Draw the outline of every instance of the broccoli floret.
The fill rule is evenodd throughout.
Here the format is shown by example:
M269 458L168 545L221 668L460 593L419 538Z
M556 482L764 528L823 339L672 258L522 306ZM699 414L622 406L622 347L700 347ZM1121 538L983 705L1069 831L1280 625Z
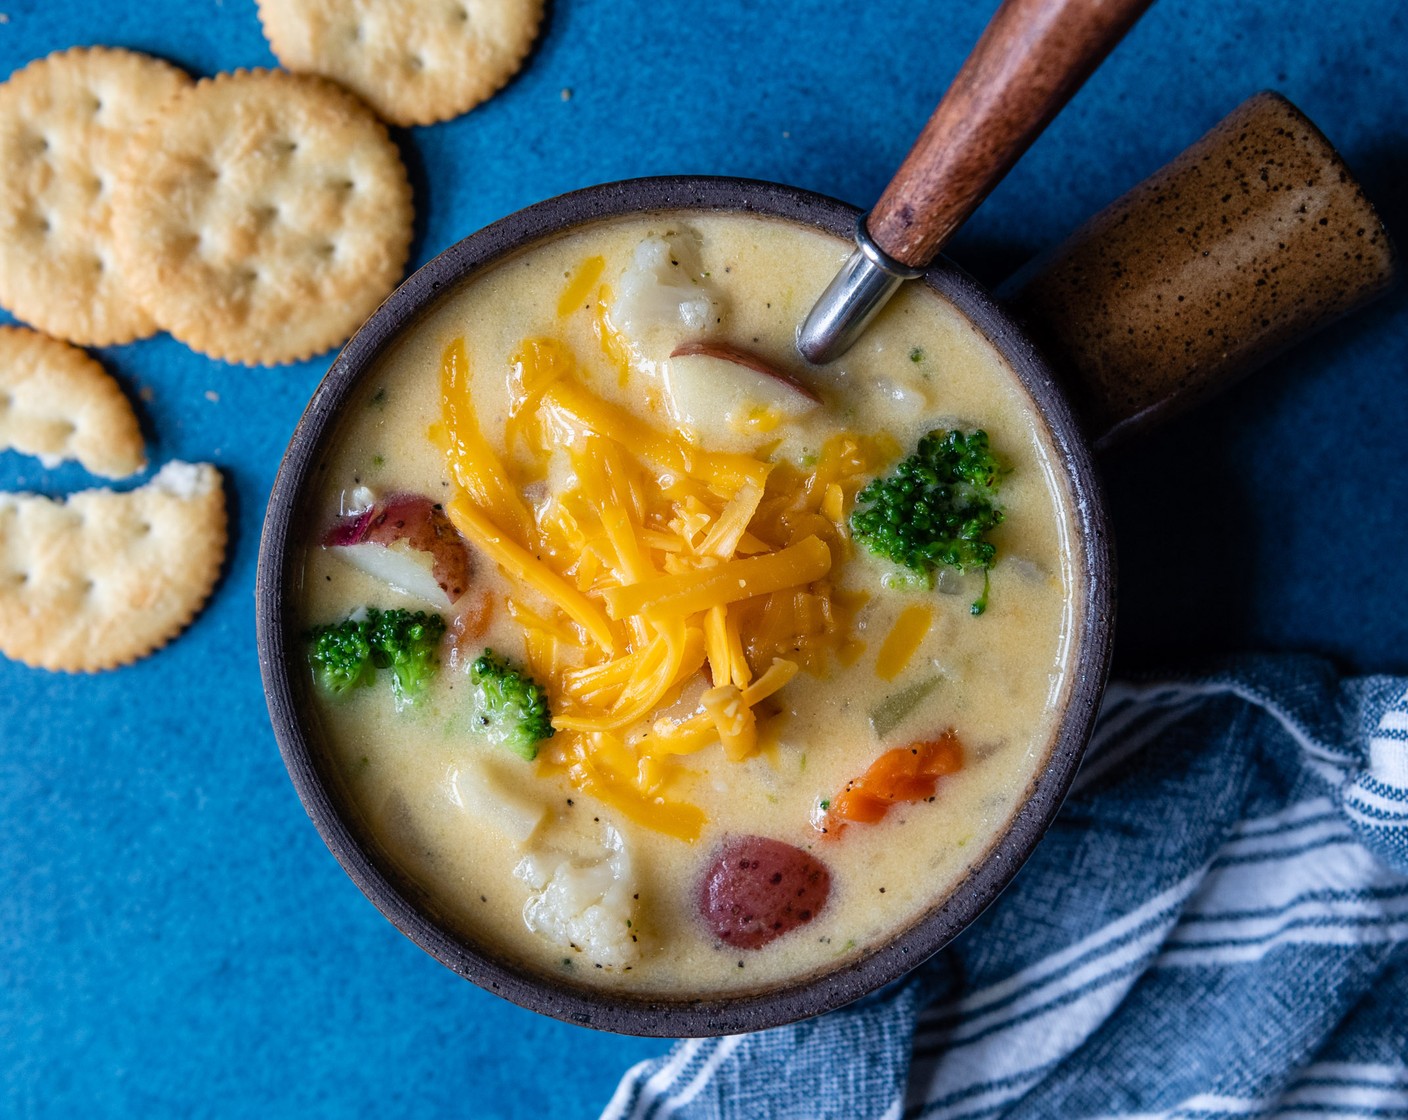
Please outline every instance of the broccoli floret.
M1004 514L995 501L1004 469L992 453L986 431L935 430L921 439L915 453L901 462L890 474L870 481L859 493L850 520L853 538L870 551L903 566L932 588L934 570L944 565L962 572L981 569L984 573L984 592L969 608L975 616L985 611L988 593L988 573L995 561L996 547L984 536L1001 522Z
M554 730L546 691L541 685L488 648L471 665L470 678L475 690L474 726L492 742L506 747L526 760L534 760L538 751L538 743L553 736Z
M393 675L393 692L398 710L418 700L438 666L437 647L446 625L440 616L425 612L367 610L358 612L342 622L317 628L310 635L312 644L311 659L319 683L336 696L372 683L379 668L390 668Z
M376 675L366 620L350 618L342 622L317 628L311 635L312 649L310 657L317 680L326 689L337 696L356 688L369 685Z
M416 703L425 690L438 668L438 646L445 629L445 623L439 615L422 611L413 612L397 609L383 612L370 611L368 638L372 648L372 657L379 668L389 668L392 673L392 687L397 709Z

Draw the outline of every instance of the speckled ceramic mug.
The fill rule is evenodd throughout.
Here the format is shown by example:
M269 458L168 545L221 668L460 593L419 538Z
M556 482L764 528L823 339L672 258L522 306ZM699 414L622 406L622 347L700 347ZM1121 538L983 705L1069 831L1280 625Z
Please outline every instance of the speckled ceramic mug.
M1382 228L1328 145L1284 100L1265 94L1247 104L1186 154L1100 215L1030 275L1018 294L1038 330L1050 333L1082 414L1072 412L1052 366L1007 309L947 261L936 261L922 280L956 307L1007 361L1020 388L1029 396L1072 500L1072 558L1079 588L1070 638L1072 669L1049 752L1018 809L960 882L905 929L824 971L733 995L669 998L601 990L532 971L460 933L358 822L323 748L307 694L311 683L294 607L303 570L298 535L316 514L311 504L318 463L342 413L378 360L455 288L530 246L604 219L653 211L752 213L849 241L858 216L855 208L795 188L733 179L675 177L610 184L551 199L518 212L454 245L407 280L348 343L317 390L291 440L270 499L260 550L256 598L259 657L274 731L299 796L326 843L355 883L407 936L457 973L532 1010L594 1028L646 1035L719 1035L775 1026L839 1007L897 978L946 945L995 898L1040 841L1076 773L1098 710L1113 639L1114 575L1106 512L1090 443L1175 407L1387 286L1394 262ZM1362 244L1375 250L1327 261L1329 246Z
M1097 449L1190 406L1332 321L1386 291L1394 277L1397 257L1380 219L1334 148L1313 123L1282 95L1264 91L1248 99L1181 155L1089 220L1060 245L1022 270L1003 290L1047 355L1062 370L1065 386Z

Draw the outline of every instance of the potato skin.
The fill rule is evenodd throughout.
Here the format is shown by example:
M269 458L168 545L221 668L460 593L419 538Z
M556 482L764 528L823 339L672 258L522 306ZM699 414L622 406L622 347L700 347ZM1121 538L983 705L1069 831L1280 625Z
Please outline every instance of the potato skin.
M455 603L469 590L473 571L473 560L468 544L455 528L441 507L422 494L398 493L389 496L368 509L340 520L327 531L321 542L324 547L347 547L367 543L388 547L397 544L426 553L433 560L433 575L451 605Z
M723 943L740 949L758 949L813 919L824 907L830 894L830 873L826 865L805 851L775 839L752 835L727 839L700 882L698 894L699 913L708 929Z

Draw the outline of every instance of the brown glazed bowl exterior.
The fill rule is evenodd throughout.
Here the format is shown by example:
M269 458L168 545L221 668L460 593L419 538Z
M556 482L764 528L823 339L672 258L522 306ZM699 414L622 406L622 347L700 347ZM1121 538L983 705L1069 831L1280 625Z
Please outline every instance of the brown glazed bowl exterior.
M729 1034L777 1026L838 1008L898 978L946 945L995 899L1034 849L1056 813L1080 763L1105 685L1112 639L1114 571L1103 496L1089 448L1047 364L1000 306L969 277L944 261L931 268L922 281L952 301L1003 353L1043 418L1072 499L1074 567L1078 574L1070 680L1051 754L1005 831L959 885L907 928L852 962L769 989L709 998L671 1000L577 987L518 968L454 933L370 837L359 833L320 745L307 693L312 684L293 606L301 577L299 532L314 519L308 483L345 404L388 347L462 282L536 242L598 220L653 211L734 212L782 219L851 240L859 211L840 202L794 188L739 179L671 177L627 181L581 190L528 207L457 243L410 277L347 344L322 381L292 437L269 501L261 543L256 588L258 652L274 733L303 805L335 857L368 898L409 938L458 974L522 1006L579 1025L636 1035L697 1036Z

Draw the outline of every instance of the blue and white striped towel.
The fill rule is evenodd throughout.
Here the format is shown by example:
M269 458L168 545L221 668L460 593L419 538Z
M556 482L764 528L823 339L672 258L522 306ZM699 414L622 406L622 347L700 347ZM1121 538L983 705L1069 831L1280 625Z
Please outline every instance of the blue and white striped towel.
M1038 851L999 902L949 948L886 990L820 1019L750 1035L689 1041L627 1073L603 1119L931 1117L937 1120L1004 1118L1408 1118L1408 680L1378 677L1341 682L1323 661L1293 658L1244 660L1209 678L1112 685L1087 759L1068 800Z

